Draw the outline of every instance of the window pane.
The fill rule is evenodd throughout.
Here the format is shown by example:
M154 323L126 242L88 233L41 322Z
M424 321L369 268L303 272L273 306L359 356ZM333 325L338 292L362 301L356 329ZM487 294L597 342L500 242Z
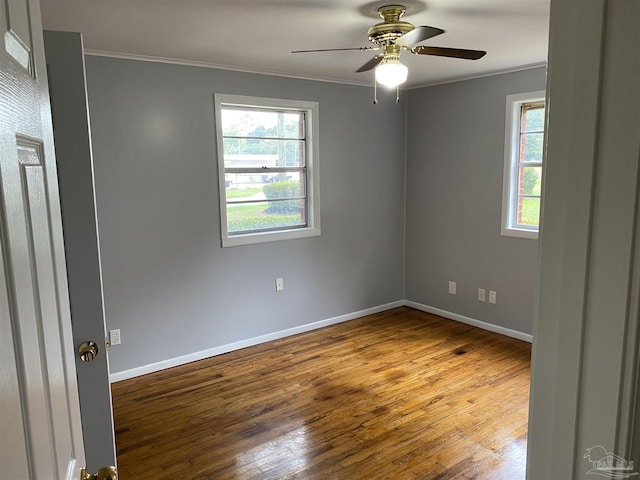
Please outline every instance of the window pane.
M519 170L519 195L535 195L540 196L541 192L542 167L521 167Z
M260 139L250 139L224 138L223 143L225 168L244 168L279 167L301 167L305 165L305 156L304 158L305 146L304 141L294 140Z
M306 226L306 221L305 200L292 200L274 201L245 204L227 204L227 229L230 234L287 227L299 227Z
M518 202L518 209L517 222L519 225L532 226L539 226L540 206L540 198L530 197L519 197Z
M221 111L223 136L235 136L248 137L305 139L304 123L304 112L250 109L238 107L223 107Z
M305 193L304 181L305 177L304 172L298 171L276 172L260 171L249 173L225 173L225 189L227 202L232 202L257 200L269 198L274 198L281 194L278 198L304 197Z
M522 120L521 131L524 132L534 132L532 131L542 132L544 128L544 115L545 111L544 107L529 107L523 104L522 111Z
M542 162L543 158L543 147L544 133L530 133L521 135L520 144L520 160L525 162L530 161Z

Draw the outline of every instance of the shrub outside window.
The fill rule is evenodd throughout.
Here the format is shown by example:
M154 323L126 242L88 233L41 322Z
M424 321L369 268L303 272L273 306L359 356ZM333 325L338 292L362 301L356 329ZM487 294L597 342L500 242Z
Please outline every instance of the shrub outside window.
M221 217L222 243L223 247L307 237L320 235L319 201L318 194L318 103L309 102L216 94L215 99Z
M545 112L544 91L507 96L505 131L505 159L503 184L502 235L533 239L537 239L540 221L541 189L543 170L543 156Z

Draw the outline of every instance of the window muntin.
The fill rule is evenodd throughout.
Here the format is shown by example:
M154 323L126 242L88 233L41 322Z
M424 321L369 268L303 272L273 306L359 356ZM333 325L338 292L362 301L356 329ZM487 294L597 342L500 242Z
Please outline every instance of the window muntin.
M503 189L503 212L502 235L536 239L539 227L543 168L544 122L545 115L544 92L536 92L528 94L507 96L504 184Z
M319 210L317 180L317 104L313 102L304 102L224 95L216 95L216 116L217 120L221 213L223 246L229 246L319 235Z

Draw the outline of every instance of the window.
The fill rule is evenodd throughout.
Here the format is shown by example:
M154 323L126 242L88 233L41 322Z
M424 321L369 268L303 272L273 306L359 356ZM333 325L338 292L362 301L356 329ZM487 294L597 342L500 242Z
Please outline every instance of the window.
M318 187L318 103L297 101L216 94L215 99L222 240L223 247L316 236L320 235L320 217Z
M545 112L544 91L507 96L505 131L505 159L503 183L502 235L533 239L537 239L539 226L541 197L541 184L543 172L543 153Z

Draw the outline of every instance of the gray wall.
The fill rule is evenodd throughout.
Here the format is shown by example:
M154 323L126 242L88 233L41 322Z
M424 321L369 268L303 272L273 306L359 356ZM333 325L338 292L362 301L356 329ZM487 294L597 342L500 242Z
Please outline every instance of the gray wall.
M357 311L403 299L404 126L406 102L396 105L391 93L374 108L370 88L175 65L90 56L86 60L95 168L97 206L101 237L107 329L121 328L122 344L109 350L111 373L118 372ZM220 239L213 101L214 92L320 101L320 179L322 236L315 238L221 249ZM285 291L275 293L274 278L284 277Z
M538 241L500 236L504 150L505 95L545 89L545 68L539 68L525 71L412 90L408 98L406 289L407 300L529 334L532 330ZM477 288L489 290L497 291L497 305L477 301ZM448 294L448 280L457 281L457 296Z

